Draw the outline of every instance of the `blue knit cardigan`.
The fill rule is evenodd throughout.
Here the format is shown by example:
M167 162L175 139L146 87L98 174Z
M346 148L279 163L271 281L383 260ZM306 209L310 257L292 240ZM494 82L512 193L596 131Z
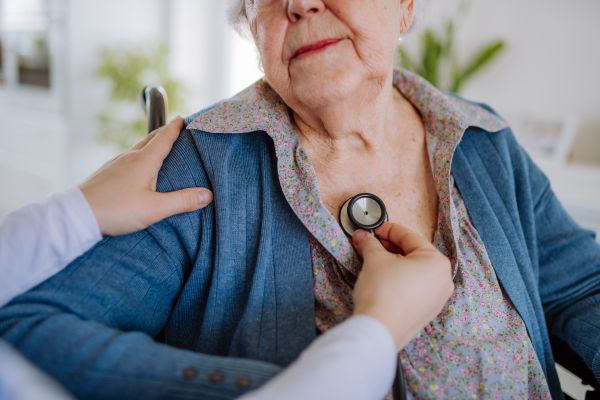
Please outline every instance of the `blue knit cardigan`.
M138 233L107 238L54 277L0 309L0 335L82 399L176 398L229 399L261 385L294 360L315 337L313 276L307 231L288 205L279 183L273 142L264 131L229 135L185 130L175 144L160 173L157 187L161 192L200 186L214 190L214 203L202 210L172 217ZM600 379L600 250L593 233L582 229L567 215L552 192L548 180L518 145L510 129L492 133L469 127L457 149L451 166L455 181L485 246L500 282L523 319L555 399L562 399L549 342L548 330L567 341L582 357Z

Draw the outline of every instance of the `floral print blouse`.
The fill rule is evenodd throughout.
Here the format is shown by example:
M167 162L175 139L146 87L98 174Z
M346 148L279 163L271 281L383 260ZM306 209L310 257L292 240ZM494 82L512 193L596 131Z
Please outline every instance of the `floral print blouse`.
M450 170L454 152L467 127L476 127L492 132L506 128L506 122L484 108L440 91L419 76L398 68L394 73L394 85L420 112L423 119L430 162L439 198L438 226L434 240L435 246L450 259L454 273L455 292L442 311L400 354L409 398L428 399L550 399L550 393L543 371L521 318L499 283L483 243L473 225ZM353 311L352 290L361 266L360 261L338 223L323 204L315 172L292 124L288 107L266 81L260 80L247 89L195 119L187 128L211 132L232 134L263 130L273 139L277 158L279 179L284 194L291 207L307 229L311 248L315 293L315 322L318 330L324 332L348 318Z

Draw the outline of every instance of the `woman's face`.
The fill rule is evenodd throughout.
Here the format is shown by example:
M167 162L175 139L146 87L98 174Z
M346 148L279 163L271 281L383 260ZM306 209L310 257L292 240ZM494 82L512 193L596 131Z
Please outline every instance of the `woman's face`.
M412 21L413 9L413 0L246 0L247 15L254 38L259 51L266 79L289 106L302 105L311 108L332 106L357 93L363 86L375 84L381 86L389 75L402 26L405 31Z

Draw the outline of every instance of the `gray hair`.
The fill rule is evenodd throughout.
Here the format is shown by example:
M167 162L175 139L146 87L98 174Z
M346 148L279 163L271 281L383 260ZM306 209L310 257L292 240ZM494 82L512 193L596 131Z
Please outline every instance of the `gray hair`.
M230 0L230 4L228 10L228 18L229 22L232 26L241 36L246 37L250 35L245 5L245 0ZM405 33L411 32L417 29L421 25L427 7L429 3L429 0L414 0L414 15L413 22L410 27Z

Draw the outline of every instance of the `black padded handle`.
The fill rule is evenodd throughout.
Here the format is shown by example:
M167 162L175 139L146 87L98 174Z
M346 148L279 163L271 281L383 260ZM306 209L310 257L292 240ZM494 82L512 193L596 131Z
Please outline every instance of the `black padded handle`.
M158 85L148 85L141 90L140 99L145 110L148 120L148 134L160 127L165 125L168 111L168 101L166 92L162 86Z

